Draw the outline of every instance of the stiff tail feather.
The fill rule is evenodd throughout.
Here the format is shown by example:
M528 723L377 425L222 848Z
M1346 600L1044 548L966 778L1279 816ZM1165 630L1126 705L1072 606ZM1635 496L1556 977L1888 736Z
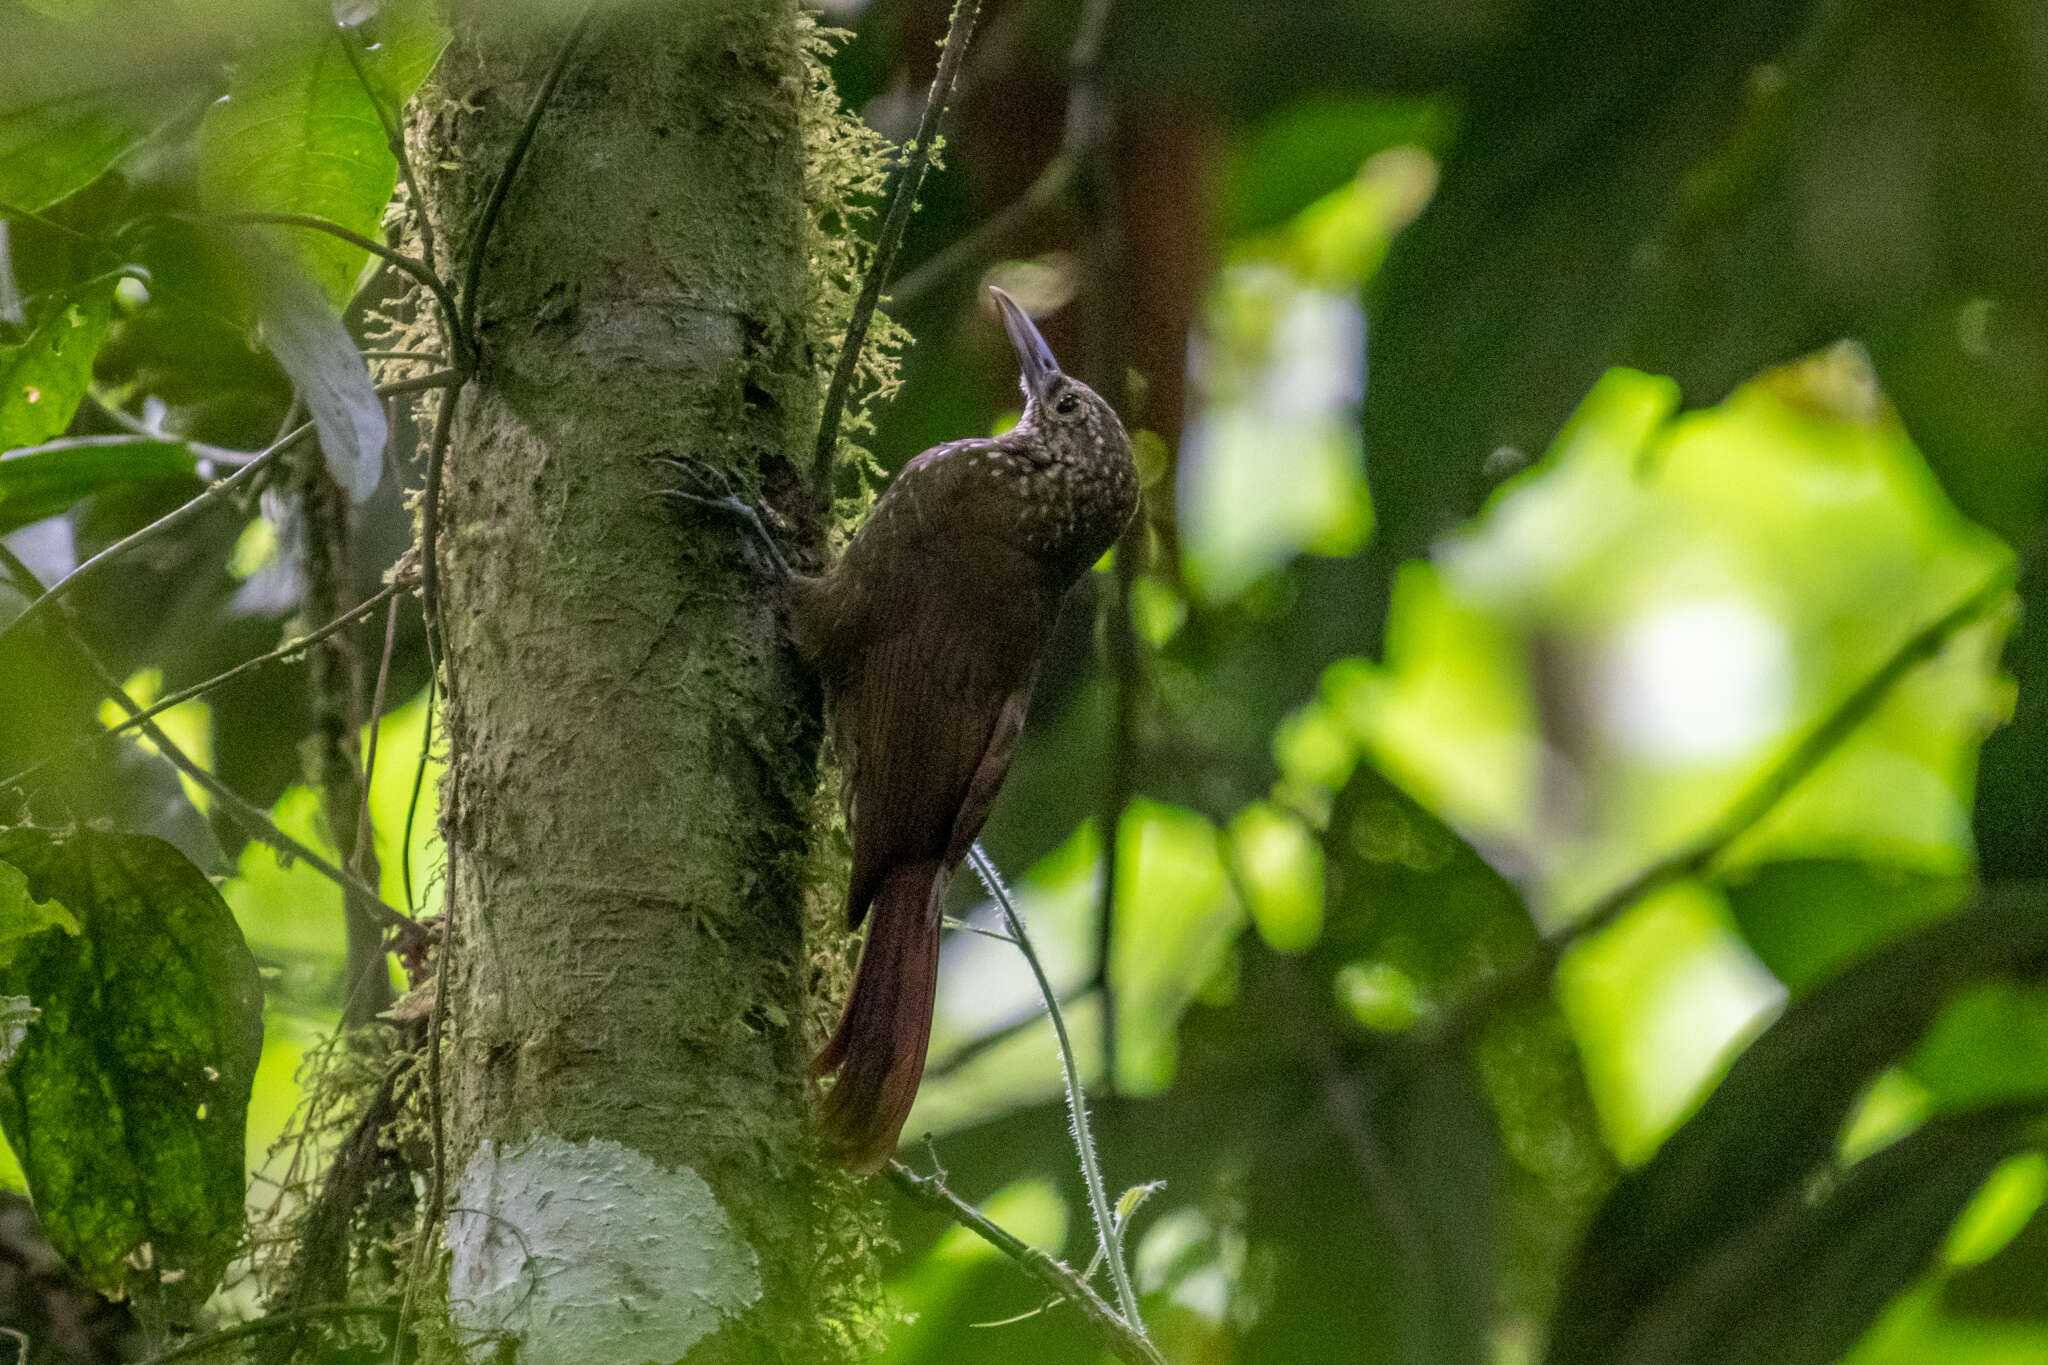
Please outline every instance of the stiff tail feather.
M822 1105L821 1125L825 1146L835 1159L863 1173L880 1168L892 1155L918 1089L926 1061L936 990L940 927L932 896L941 871L936 862L894 869L886 875L872 903L870 928L849 1000L836 1031L811 1065L815 1075L838 1074Z

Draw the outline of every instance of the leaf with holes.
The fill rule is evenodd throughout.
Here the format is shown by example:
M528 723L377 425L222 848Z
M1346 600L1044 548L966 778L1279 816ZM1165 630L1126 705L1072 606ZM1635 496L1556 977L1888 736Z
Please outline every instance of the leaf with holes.
M36 445L64 433L90 383L92 368L110 321L117 276L99 276L45 302L33 315L33 328L20 343L0 348L0 451Z
M210 881L169 844L144 836L18 828L0 834L0 861L22 874L29 899L60 904L77 923L77 932L38 932L21 939L0 971L0 995L26 995L40 1010L0 1090L0 1124L18 1156L51 1243L103 1292L131 1294L175 1317L199 1305L216 1285L238 1243L243 1221L245 1116L263 1033L261 980L234 919Z

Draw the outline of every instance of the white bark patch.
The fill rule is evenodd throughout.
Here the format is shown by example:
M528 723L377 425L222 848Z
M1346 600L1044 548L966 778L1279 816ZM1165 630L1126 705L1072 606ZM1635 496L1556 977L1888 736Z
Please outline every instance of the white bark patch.
M575 1144L542 1135L504 1150L487 1140L474 1151L454 1190L446 1228L451 1257L450 1308L473 1359L490 1359L499 1340L517 1338L521 1365L580 1365L591 1360L674 1361L761 1297L757 1254L736 1232L708 1184L694 1170L665 1171L638 1151L607 1139Z

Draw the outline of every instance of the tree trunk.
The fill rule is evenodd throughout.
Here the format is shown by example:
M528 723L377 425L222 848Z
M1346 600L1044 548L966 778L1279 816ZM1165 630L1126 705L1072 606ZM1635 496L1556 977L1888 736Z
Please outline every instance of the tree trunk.
M443 805L454 921L445 1083L449 1311L459 1341L518 1338L521 1362L830 1361L849 1358L875 1314L868 1197L817 1162L806 1120L813 951L804 895L818 736L816 695L779 636L776 586L755 569L734 525L648 496L676 478L657 459L676 456L785 488L817 422L815 285L806 248L801 20L793 0L730 0L717 4L601 5L546 109L483 257L478 325L484 366L462 396L446 461L439 550L451 761ZM483 22L496 6L471 3L412 130L445 256L466 262L480 209L566 32Z

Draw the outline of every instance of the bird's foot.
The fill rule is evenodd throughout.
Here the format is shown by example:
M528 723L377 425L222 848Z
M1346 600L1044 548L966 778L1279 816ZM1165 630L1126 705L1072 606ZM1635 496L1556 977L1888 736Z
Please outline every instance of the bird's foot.
M737 519L758 544L769 566L779 578L786 580L794 576L790 565L770 531L758 506L735 492L731 482L723 472L699 461L665 458L658 462L677 471L680 481L677 486L656 490L654 495L669 498Z

